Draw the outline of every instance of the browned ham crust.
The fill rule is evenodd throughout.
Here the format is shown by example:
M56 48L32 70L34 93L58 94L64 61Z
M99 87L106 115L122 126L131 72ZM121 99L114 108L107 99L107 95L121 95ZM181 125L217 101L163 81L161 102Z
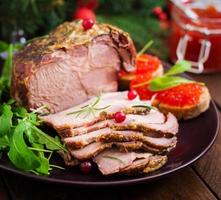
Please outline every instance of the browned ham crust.
M108 92L117 90L117 72L122 67L128 69L134 66L136 51L133 42L128 34L120 29L110 25L96 23L91 30L84 31L81 21L74 21L70 22L66 22L60 25L53 31L47 35L33 40L21 49L15 56L13 62L12 82L11 93L16 101L30 109L35 109L41 106L47 106L52 113L58 112L81 103L89 99L90 96L100 94L100 92Z

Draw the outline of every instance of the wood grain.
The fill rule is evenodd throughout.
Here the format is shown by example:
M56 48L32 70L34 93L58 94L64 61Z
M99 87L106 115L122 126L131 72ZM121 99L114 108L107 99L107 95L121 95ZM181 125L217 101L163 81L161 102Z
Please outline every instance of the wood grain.
M129 190L125 193L122 195L124 200L135 200L133 199L140 200L195 200L214 200L216 199L213 195L203 183L196 175L192 169L191 168L187 168L179 173L159 181L148 184L137 188L133 190Z
M194 168L197 172L204 180L218 197L221 199L221 129L220 127L219 134L215 143L209 152L199 161L194 165ZM221 115L219 112L220 121L221 123Z
M0 175L0 199L3 200L9 200L9 197L7 188L4 183L2 178Z
M206 199L211 200L216 200L216 199L203 183L196 175L191 168L188 168L179 172L179 173L155 182L146 184L128 187L103 189L102 188L98 189L76 188L59 185L47 184L39 182L34 182L30 180L19 177L15 177L11 175L4 176L7 182L10 187L10 191L12 199L35 200L41 199L60 200L67 200L71 199L80 200L89 200L93 199L100 200L143 200L147 199L156 200L202 200Z

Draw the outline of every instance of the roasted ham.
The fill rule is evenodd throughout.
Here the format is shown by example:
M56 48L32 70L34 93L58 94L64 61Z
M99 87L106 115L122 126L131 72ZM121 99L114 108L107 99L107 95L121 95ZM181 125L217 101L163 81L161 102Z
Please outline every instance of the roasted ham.
M152 162L158 160L158 163L153 167L158 168L165 164L167 157L165 156L152 156L154 155L150 153L146 153L126 152L119 152L119 151L115 149L110 149L112 150L107 150L101 153L93 159L97 164L100 171L105 175L109 175L117 173L126 173L141 172L139 173L146 172L144 171L149 172L152 167Z
M46 105L49 110L54 113L58 112L86 101L93 95L99 95L100 92L112 92L117 90L117 73L122 67L127 71L133 69L136 53L134 46L129 34L118 28L110 25L97 23L89 30L85 31L82 25L82 21L73 21L71 22L66 22L60 25L53 31L49 34L33 40L16 53L13 64L11 93L16 101L30 109L35 109L41 106Z
M94 97L82 104L61 112L42 117L43 121L54 128L60 135L69 152L67 155L62 155L68 165L74 165L86 160L93 159L98 165L100 171L105 175L117 173L146 173L159 168L166 163L167 156L161 155L166 153L176 146L177 140L178 124L176 119L173 115L169 113L165 115L157 110L156 108L150 107L151 101L141 101L137 98L131 101L127 97L127 92L116 92L112 93L106 93L99 97ZM117 123L114 119L114 113L122 110L126 115L126 119L121 123ZM95 104L96 108L90 114L81 110L87 108L92 109ZM123 161L119 163L120 159Z

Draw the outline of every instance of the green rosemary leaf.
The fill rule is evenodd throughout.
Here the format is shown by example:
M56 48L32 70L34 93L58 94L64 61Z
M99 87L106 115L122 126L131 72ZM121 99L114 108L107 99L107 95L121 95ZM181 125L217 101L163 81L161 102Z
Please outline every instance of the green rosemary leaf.
M152 109L154 109L154 107L148 105L144 105L142 104L140 105L134 105L131 107L140 107L145 108L149 111Z
M101 96L100 94L98 97L97 95L97 98L95 102L90 106L93 107L94 107L100 102Z
M106 110L108 108L112 106L110 105L100 108L94 108L94 110L98 111L102 110Z

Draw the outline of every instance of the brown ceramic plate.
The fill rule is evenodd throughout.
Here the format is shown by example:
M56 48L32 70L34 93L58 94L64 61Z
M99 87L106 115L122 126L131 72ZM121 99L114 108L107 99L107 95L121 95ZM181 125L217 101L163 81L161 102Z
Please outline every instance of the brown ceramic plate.
M201 157L207 152L214 142L218 132L219 123L218 118L216 107L213 101L211 101L209 109L198 117L194 119L180 122L178 137L178 143L175 149L171 151L168 155L169 159L166 165L160 169L152 173L148 174L144 176L114 176L106 177L101 175L98 170L94 166L93 172L88 175L82 174L78 168L69 168L65 170L54 170L49 177L39 176L21 171L13 167L7 157L3 155L2 159L0 161L0 169L4 170L10 173L12 173L33 179L37 180L51 183L64 184L68 184L80 186L106 186L129 185L142 183L155 180L175 172L191 164ZM55 155L52 161L56 164L63 166L63 162L61 158L57 155Z

